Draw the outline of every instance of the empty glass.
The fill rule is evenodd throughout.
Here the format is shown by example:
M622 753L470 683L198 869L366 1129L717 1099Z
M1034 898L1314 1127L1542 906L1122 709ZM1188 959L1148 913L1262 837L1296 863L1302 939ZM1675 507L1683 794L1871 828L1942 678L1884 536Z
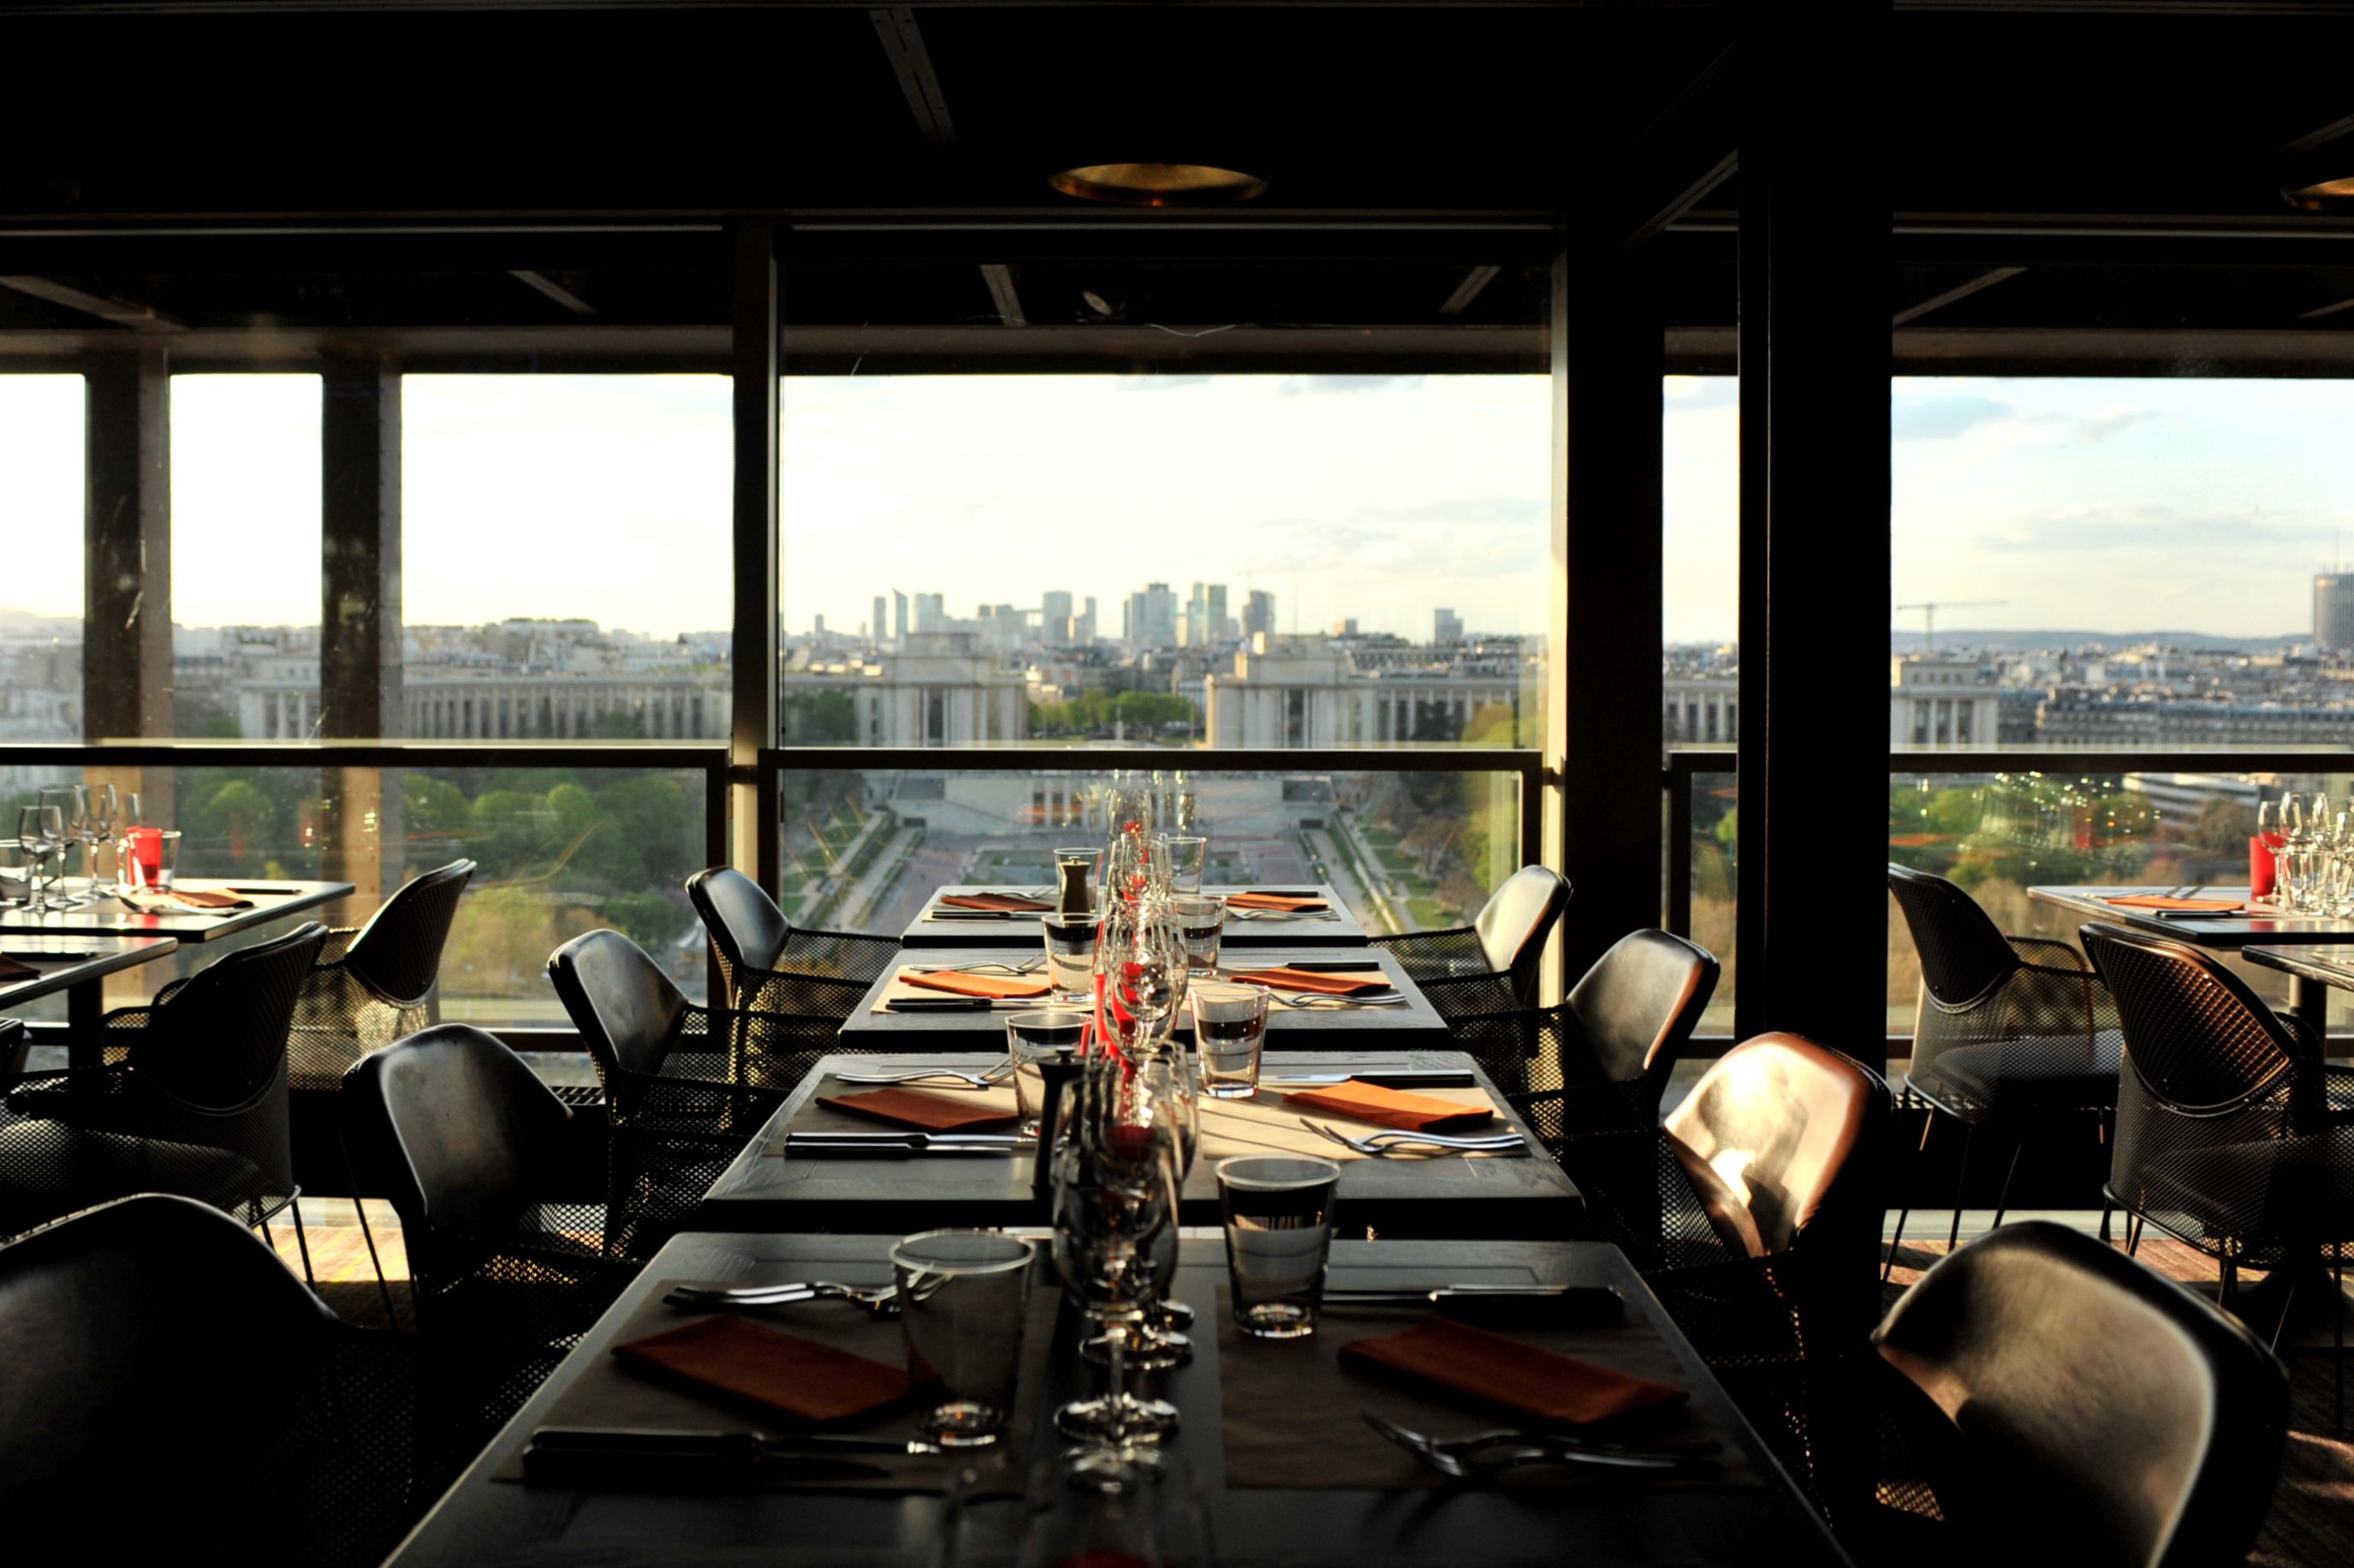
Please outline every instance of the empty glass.
M995 1443L1012 1415L1029 1297L1032 1250L1028 1243L993 1232L941 1229L903 1238L891 1252L910 1378L917 1391L916 1425L922 1436L948 1447Z
M146 889L167 891L172 887L176 874L176 858L181 838L180 831L139 827L127 831L121 877L126 891Z
M1059 1001L1092 1001L1093 980L1102 929L1102 917L1097 913L1076 914L1048 913L1040 916L1049 981L1055 986Z
M27 903L30 895L31 863L19 839L0 839L0 902Z
M64 853L65 832L62 811L54 804L37 804L19 808L16 838L28 864L27 884L29 896L26 907L33 913L61 906L49 896L58 874L50 868Z
M1174 896L1171 902L1189 969L1197 977L1214 973L1218 959L1225 910L1223 899L1196 893Z
M1013 1014L1006 1020L1008 1051L1019 1118L1019 1131L1025 1137L1038 1137L1044 1109L1047 1064L1076 1063L1089 1016L1086 1012L1066 1009L1046 1009Z
M1241 1331L1258 1338L1288 1339L1312 1335L1317 1322L1332 1233L1339 1165L1313 1157L1255 1156L1225 1160L1217 1169L1235 1320Z
M1202 835L1163 834L1156 842L1166 864L1172 891L1180 894L1199 893L1203 885L1208 840Z
M1203 1092L1214 1097L1236 1098L1250 1097L1257 1089L1268 1009L1268 992L1259 986L1205 982L1193 986L1190 996Z

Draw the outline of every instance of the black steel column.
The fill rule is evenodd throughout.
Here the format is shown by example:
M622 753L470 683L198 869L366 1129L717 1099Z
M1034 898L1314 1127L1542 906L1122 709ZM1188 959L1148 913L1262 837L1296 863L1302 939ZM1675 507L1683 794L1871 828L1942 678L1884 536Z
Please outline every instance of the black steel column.
M320 736L329 739L405 738L401 547L402 382L398 367L375 357L328 356L322 364L322 611L320 642ZM323 875L354 883L353 909L369 911L405 879L401 775L398 769L345 768L327 769L321 781L324 806Z
M1884 80L1885 11L1761 5L1742 44L1747 98L1740 164L1740 439L1741 550L1737 1032L1789 1028L1875 1063L1884 1056L1884 845L1880 814L1886 760L1883 613L1890 599L1888 406L1890 352L1885 301L1869 285L1884 275L1889 239L1886 163L1872 100Z
M169 373L165 351L154 349L92 356L86 368L86 559L83 644L83 734L88 740L167 736L173 730Z
M1661 860L1660 763L1661 485L1663 333L1635 265L1574 234L1553 268L1551 349L1554 420L1555 593L1561 606L1548 668L1563 772L1554 806L1560 816L1561 868L1574 885L1560 946L1567 977L1579 975L1630 928L1654 922Z
M757 766L759 750L775 743L779 677L779 305L775 224L769 219L745 219L735 229L732 349L734 461L733 547L734 556L730 818L731 863L773 891L777 884L779 824L760 820Z

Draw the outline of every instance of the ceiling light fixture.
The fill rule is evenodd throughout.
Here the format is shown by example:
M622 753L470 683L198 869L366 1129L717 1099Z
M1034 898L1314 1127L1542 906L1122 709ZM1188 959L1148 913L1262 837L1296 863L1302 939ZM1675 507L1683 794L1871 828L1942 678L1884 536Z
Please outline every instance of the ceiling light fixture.
M1166 207L1215 205L1250 199L1268 188L1266 179L1232 170L1207 165L1181 164L1129 163L1084 166L1066 170L1049 176L1049 185L1061 193L1088 200L1140 207Z
M2303 210L2319 213L2354 213L2354 175L2282 187L2282 196L2290 206Z

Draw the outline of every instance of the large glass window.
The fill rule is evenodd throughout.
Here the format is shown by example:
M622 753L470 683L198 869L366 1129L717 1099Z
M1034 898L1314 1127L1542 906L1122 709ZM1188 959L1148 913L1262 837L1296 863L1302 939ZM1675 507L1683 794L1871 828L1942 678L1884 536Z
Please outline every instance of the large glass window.
M1737 740L1739 719L1738 380L1731 376L1670 376L1663 387L1662 475L1662 737L1668 751L1731 751ZM1730 1034L1737 984L1736 924L1737 781L1727 755L1723 768L1677 774L1670 786L1686 792L1690 894L1688 935L1717 957L1723 970L1701 1032Z
M8 555L0 588L0 742L78 740L81 737L85 387L80 375L0 375L0 541Z

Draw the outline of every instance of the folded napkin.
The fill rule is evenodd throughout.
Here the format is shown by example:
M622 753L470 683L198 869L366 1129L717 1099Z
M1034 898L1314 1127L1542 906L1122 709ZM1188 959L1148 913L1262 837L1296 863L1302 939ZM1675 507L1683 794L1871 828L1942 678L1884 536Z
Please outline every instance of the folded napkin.
M907 985L994 1000L1027 999L1049 995L1054 988L1050 982L1014 976L996 976L943 969L926 973L901 972L900 979Z
M255 906L251 900L226 894L195 890L146 890L136 894L120 895L122 902L142 912L169 912L175 908L212 911L251 908Z
M1294 896L1270 894L1241 893L1225 895L1225 901L1229 907L1297 913L1325 911L1330 907L1328 902L1320 898Z
M909 1383L904 1370L732 1315L721 1315L614 1347L613 1353L627 1367L812 1424L835 1423L882 1409L907 1396Z
M1055 906L1050 903L1018 895L1002 894L982 894L969 895L943 895L937 901L940 906L956 908L997 912L1051 912Z
M5 956L0 956L0 981L17 980L37 978L41 971L35 967L24 964Z
M1492 1108L1466 1105L1434 1096L1419 1095L1352 1079L1331 1087L1289 1093L1283 1097L1287 1104L1333 1113L1382 1126L1422 1132L1444 1132L1478 1128L1495 1119Z
M868 1092L819 1097L819 1103L829 1107L928 1131L946 1132L1008 1124L1017 1120L1017 1112L974 1105L970 1098L960 1100L919 1090L886 1086Z
M1317 992L1337 996L1351 996L1393 990L1391 980L1380 970L1334 972L1279 967L1237 973L1232 978L1248 983L1257 983L1282 990Z
M1687 1398L1683 1390L1552 1351L1452 1319L1434 1317L1397 1334L1354 1341L1340 1349L1340 1360L1395 1372L1551 1426L1581 1425Z
M2137 895L2105 897L2103 902L2120 907L2194 912L2230 913L2243 908L2240 900L2182 898Z

